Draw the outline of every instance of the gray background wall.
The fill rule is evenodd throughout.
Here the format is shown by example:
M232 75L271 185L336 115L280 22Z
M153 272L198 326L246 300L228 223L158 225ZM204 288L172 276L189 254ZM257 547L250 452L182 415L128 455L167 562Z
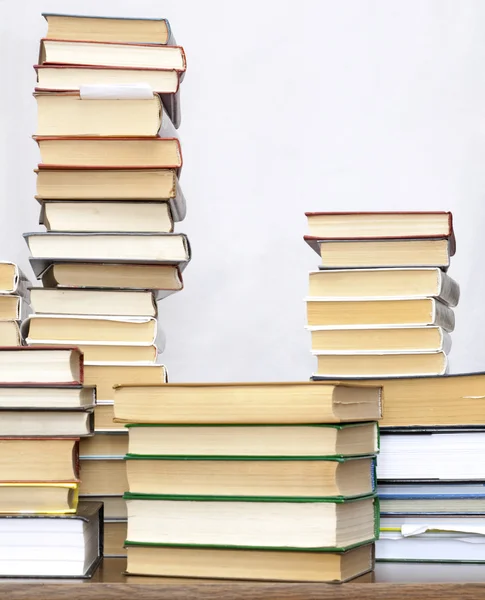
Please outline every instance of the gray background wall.
M39 229L33 169L38 161L37 147L29 137L35 132L34 72L39 40L47 29L41 11L133 16L165 16L170 19L178 42L186 48L189 68L183 86L183 124L180 131L185 163L181 182L188 201L188 217L177 229L190 235L194 258L185 273L186 290L160 303L160 321L169 341L163 358L174 381L282 380L307 379L314 366L304 325L307 272L318 264L318 257L301 241L306 228L304 210L453 210L459 249L449 272L463 287L451 359L452 371L485 370L485 326L483 322L485 222L485 4L479 0L300 0L247 0L238 3L225 0L108 0L23 0L15 3L1 0L0 42L2 92L0 96L0 258L17 261L27 270L27 249L21 233Z

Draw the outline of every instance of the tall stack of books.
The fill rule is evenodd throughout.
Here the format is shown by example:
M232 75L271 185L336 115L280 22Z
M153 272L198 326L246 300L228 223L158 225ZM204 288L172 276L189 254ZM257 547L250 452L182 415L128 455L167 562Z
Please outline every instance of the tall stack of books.
M64 348L38 348L2 347L0 354L0 577L83 577L92 575L101 557L103 529L102 524L103 506L99 503L78 503L79 469L79 439L93 433L94 388L83 387L83 358L79 350Z
M319 271L310 272L310 286L307 307L308 328L311 332L312 351L318 362L315 375L325 377L377 377L444 374L447 369L447 355L451 346L449 333L454 329L454 314L452 308L459 300L459 286L445 273L455 250L451 213L307 213L310 234L304 239L322 257Z
M125 495L128 513L127 570L129 574L220 578L325 581L339 582L373 570L374 541L378 524L378 508L375 493L375 457L378 447L377 419L381 417L381 391L380 387L336 386L309 382L289 383L168 384L161 386L116 386L115 391L115 420L128 425L129 442L126 460L128 488Z
M173 232L174 223L185 218L185 201L178 181L183 160L176 129L180 123L179 85L185 70L184 50L175 45L167 20L101 18L47 14L48 34L41 42L35 97L38 108L38 125L36 137L42 159L37 170L37 199L40 204L40 221L48 232L24 234L32 255L31 265L44 287L31 290L32 305L35 312L24 324L23 331L27 345L38 347L55 343L79 347L85 356L85 383L96 387L95 437L81 443L81 496L104 499L106 511L105 555L121 555L126 534L126 510L121 499L126 487L124 457L127 441L126 429L113 424L113 384L166 382L166 368L156 361L165 344L162 332L157 330L157 300L183 288L181 272L191 257L187 236Z
M20 330L20 323L30 313L29 298L29 289L30 283L24 274L15 263L7 261L0 261L0 347L7 346L22 346L22 340Z

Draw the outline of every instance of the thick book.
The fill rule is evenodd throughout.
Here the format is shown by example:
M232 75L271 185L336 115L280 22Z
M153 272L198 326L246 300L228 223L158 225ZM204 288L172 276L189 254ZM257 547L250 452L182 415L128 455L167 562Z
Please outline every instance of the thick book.
M161 352L164 348L164 337L162 333L157 331L157 320L152 317L146 317L136 316L130 317L98 315L76 315L36 314L31 316L22 323L21 331L26 343L61 344L76 346L87 343L93 345L99 344L134 345L141 345L152 346L157 338L159 332L159 345Z
M62 92L46 91L38 89L33 93L37 103L38 122L36 136L119 136L124 137L157 136L171 138L178 136L159 95L153 93L150 98L142 99L125 97L113 99L106 97L92 98L83 96L81 91Z
M13 262L5 261L0 261L0 294L14 294L20 296L28 296L27 288L30 284L28 279L21 269Z
M0 442L0 482L71 482L79 479L79 471L78 438L37 438L29 437L23 438L1 437Z
M412 515L402 514L382 517L381 522L379 539L376 543L376 558L380 561L395 561L463 563L485 563L485 531L482 517L469 515Z
M51 167L96 168L108 167L127 168L140 167L181 169L183 161L180 141L176 138L162 138L157 136L135 137L59 136L51 136L45 137L33 136L39 147L42 165Z
M21 407L17 409L0 409L0 437L20 438L25 437L66 437L70 438L94 435L94 415L92 406L56 410L52 409L33 409Z
M42 202L39 223L44 226L48 232L96 232L100 231L111 232L155 233L160 232L173 233L174 223L169 203L164 201L152 201L148 202L136 201L132 202L128 201L68 201L46 200Z
M270 457L266 456L199 456L189 455L171 456L127 454L125 458L129 492L145 494L225 496L252 496L278 498L289 498L293 497L312 498L324 497L341 499L355 497L366 496L376 493L375 457L349 457L345 458L314 456L301 457L289 456Z
M149 290L155 294L155 298L159 300L183 289L183 279L180 269L175 265L138 263L108 263L101 261L66 261L52 264L39 274L45 287L49 287L61 289L114 289Z
M349 299L358 300L366 300L433 297L450 306L456 306L459 300L460 290L458 283L440 269L436 268L352 269L321 270L309 272L309 296L326 299L339 300Z
M42 348L12 347L0 347L0 383L7 384L29 384L34 387L51 384L65 384L78 385L83 383L83 355L75 348L50 346Z
M133 168L129 169L109 168L94 169L52 168L40 166L37 172L37 200L41 203L45 201L90 201L98 203L104 201L123 203L148 202L169 202L170 216L175 221L180 221L185 218L186 210L186 202L177 178L177 172L173 169Z
M54 13L41 13L47 22L48 27L46 39L76 40L106 42L169 44L173 43L173 36L168 18L149 18L113 16L81 15Z
M126 425L129 436L129 453L141 455L200 456L238 456L243 458L250 455L273 457L293 456L298 457L324 456L339 457L370 455L379 451L379 433L377 423L351 423L343 424L292 425L287 426L265 425L242 426L238 425L188 425L130 424Z
M125 44L114 42L100 42L43 38L40 43L39 64L59 64L80 65L84 66L91 65L148 68L158 68L177 71L183 73L186 69L186 59L183 47L158 44L134 43Z
M454 246L452 246L449 238L415 239L389 239L385 238L375 239L348 239L342 240L313 238L305 235L305 241L321 256L322 262L319 268L327 269L387 268L424 267L438 267L445 270L449 267L451 257L454 253Z
M0 321L22 321L31 311L30 305L22 297L15 295L8 295L0 294Z
M347 500L313 499L294 497L290 499L250 497L227 497L188 495L183 496L167 495L146 495L126 493L128 520L128 539L130 543L185 545L189 544L221 547L267 549L345 550L362 543L375 541L378 531L378 501L372 496Z
M153 365L157 362L159 352L159 348L155 345L122 345L114 344L110 345L104 344L79 344L78 347L83 354L85 365L110 366L120 366L129 363L134 366ZM33 345L42 345L40 342Z
M157 317L157 305L154 293L149 290L114 290L71 288L64 289L60 288L30 287L31 305L35 314L54 314L104 316Z
M454 237L452 213L441 211L426 212L306 212L310 235L315 237L341 239L364 238L411 238Z
M128 436L126 432L110 431L103 431L101 430L94 436L84 438L80 440L79 453L81 459L90 457L99 458L110 458L108 457L123 459L128 451Z
M312 380L337 385L356 385L382 386L385 405L383 417L379 424L380 429L418 427L482 427L485 422L485 404L482 400L485 383L485 372L418 377L404 377L380 379L376 378L362 378L358 379L313 377Z
M346 328L337 327L331 328L324 326L308 326L307 330L311 333L311 349L313 354L357 354L400 353L441 352L446 354L450 352L452 342L450 334L441 327L428 325L414 326L402 326L396 325L391 327L379 327L375 326Z
M207 383L148 385L144 381L142 385L116 385L114 389L115 415L116 422L141 423L189 424L299 424L374 421L381 418L381 387L370 389L365 387L316 385L312 382L246 383ZM94 368L88 366L86 376L88 380L88 370Z
M377 300L339 300L315 298L310 297L306 299L307 311L307 322L309 326L313 326L334 328L357 327L365 328L375 326L379 327L394 326L438 326L449 332L453 331L455 323L454 311L443 303L431 298L410 299L406 298Z
M95 388L87 386L58 384L54 386L44 385L37 387L33 384L8 384L0 383L0 409L11 409L15 410L22 409L68 409L91 408L95 403L96 399Z
M482 515L485 511L485 484L481 482L468 482L461 480L454 482L416 482L412 483L400 481L396 482L381 482L378 489L380 504L381 515L404 514L435 515L458 514L462 515L471 514Z
M20 331L20 322L16 320L11 320L7 321L0 321L0 346L15 346L19 347L22 346L22 339Z
M446 353L440 351L436 352L395 353L354 353L338 354L313 352L317 359L317 367L316 376L329 377L346 377L358 379L362 377L383 377L441 375L446 373L448 369L448 359Z
M34 514L38 513L49 514L60 514L75 513L78 505L78 489L79 485L77 481L71 482L46 482L30 483L26 482L18 483L0 483L0 514L6 513L17 514Z
M479 460L474 459L485 451L485 432L479 431L457 431L453 432L431 431L422 432L415 431L411 432L387 432L381 438L381 450L377 474L380 480L428 481L479 480L485 479L485 465Z
M103 458L88 457L80 460L80 484L79 493L82 495L103 495L107 494L114 495L122 495L128 488L125 463L123 459L119 459L115 457Z
M127 363L128 364L114 366L109 364L93 365L87 365L85 368L85 384L96 386L98 401L114 400L114 385L135 385L146 384L155 385L166 384L168 377L166 367L160 364L146 365L135 365Z
M43 272L49 265L60 260L67 261L80 261L84 262L92 260L117 263L124 262L148 262L177 265L182 270L192 258L188 239L184 234L154 233L150 234L108 233L43 233L35 232L23 234L32 255L31 264L37 276Z
M190 545L177 547L160 545L147 545L133 544L128 541L126 545L127 559L127 575L147 575L169 577L207 578L282 581L297 581L327 583L341 583L371 571L374 567L374 548L372 544L363 545L343 552L278 551L216 548Z
M39 514L17 515L0 515L0 577L12 578L16 577L27 578L88 578L92 576L101 561L103 552L103 505L95 502L80 502L76 514L51 515Z

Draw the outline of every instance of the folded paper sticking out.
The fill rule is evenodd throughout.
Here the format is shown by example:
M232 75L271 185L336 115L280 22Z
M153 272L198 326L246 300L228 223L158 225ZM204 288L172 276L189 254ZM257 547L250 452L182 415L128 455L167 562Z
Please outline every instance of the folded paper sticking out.
M434 532L438 531L442 532L465 533L469 533L477 535L485 535L485 525L472 525L468 524L458 525L450 525L438 522L433 524L403 524L401 527L401 533L403 537L407 537L419 535L428 532Z
M82 100L117 99L124 99L151 100L154 94L153 90L148 83L138 83L134 84L126 84L110 85L98 84L80 85L80 97Z

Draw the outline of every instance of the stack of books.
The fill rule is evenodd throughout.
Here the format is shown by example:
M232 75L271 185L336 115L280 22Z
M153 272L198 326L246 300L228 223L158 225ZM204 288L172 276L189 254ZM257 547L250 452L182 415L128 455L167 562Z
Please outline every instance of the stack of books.
M319 270L310 273L309 296L307 300L307 319L312 351L319 361L315 375L325 377L380 377L441 374L446 373L451 342L449 334L454 329L454 314L452 309L459 301L459 286L445 273L455 249L451 212L404 213L307 213L309 233L304 239L322 258Z
M20 330L20 323L30 313L29 298L29 289L30 283L24 274L15 263L4 261L0 261L0 347L5 346L22 346L22 340Z
M113 423L113 384L166 382L166 368L157 362L166 341L157 326L157 301L183 288L182 271L191 257L187 236L173 232L175 222L183 220L187 209L179 183L182 155L176 129L180 123L179 85L185 70L184 49L175 45L166 19L125 19L47 14L48 36L41 41L35 96L38 109L37 141L41 158L37 171L37 199L40 204L40 220L47 232L24 234L32 255L31 266L44 287L31 290L33 314L22 326L26 343L34 348L59 343L79 347L85 356L85 383L96 387L95 437L81 443L81 497L104 499L106 511L106 555L121 555L126 534L126 510L121 499L126 487L124 459L127 441L126 431Z
M337 386L309 382L297 383L168 384L161 386L116 386L115 391L115 420L128 425L129 441L126 462L128 489L125 495L128 515L127 570L128 574L145 575L274 580L343 581L372 570L374 561L374 541L378 526L378 507L375 492L375 455L378 449L377 419L381 417L381 387Z
M0 351L0 577L88 577L94 572L102 554L103 529L102 524L103 506L99 503L78 503L79 469L79 439L93 433L94 388L83 387L83 356L77 349L4 347Z

